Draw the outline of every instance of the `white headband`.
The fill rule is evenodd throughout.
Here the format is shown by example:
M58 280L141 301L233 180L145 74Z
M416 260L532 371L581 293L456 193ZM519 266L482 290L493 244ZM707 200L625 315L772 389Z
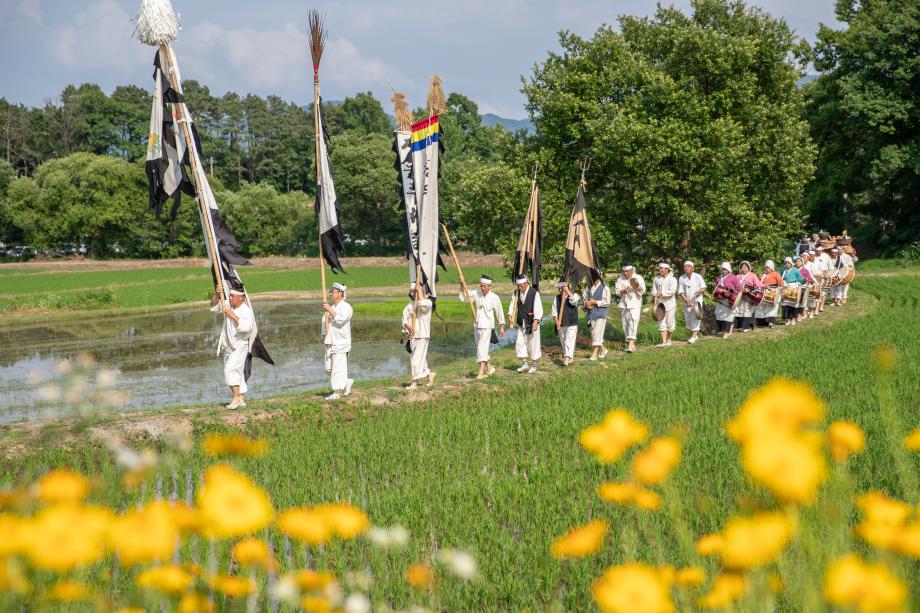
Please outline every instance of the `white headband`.
M667 268L665 269L671 270L671 267L669 263L667 262L662 262L658 264L659 268Z
M347 288L346 286L340 283L337 282L332 284L332 289L341 291L342 293L346 293Z
M695 266L694 262L688 260L683 263L684 266L688 266L695 267Z
M528 278L527 277L522 275L523 276L516 277L515 282L517 285L522 284L528 282Z
M624 265L622 268L622 272L624 272L635 269L634 266L630 265Z
M232 289L230 289L229 293L230 295L234 295L245 296L245 292L240 290Z
M566 281L562 280L557 282L557 288L560 289L565 287L569 285L568 284Z
M492 279L484 276L480 278L480 284L483 285L492 285Z
M775 262L772 260L767 260L765 263L765 267L768 268L776 270L775 269Z

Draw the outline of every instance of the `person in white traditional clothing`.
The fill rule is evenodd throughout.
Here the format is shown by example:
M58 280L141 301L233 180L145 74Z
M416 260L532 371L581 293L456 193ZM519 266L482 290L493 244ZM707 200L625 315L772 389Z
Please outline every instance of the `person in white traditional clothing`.
M847 269L852 266L855 266L856 259L854 255L847 253L849 246L841 248L840 253ZM840 294L841 304L846 304L848 296L849 287L850 283L841 284L841 289L839 293Z
M838 274L842 276L846 274L847 268L847 260L844 253L836 245L830 249L831 270L829 274L832 275ZM844 295L844 284L838 284L830 287L830 295L833 301L832 306L838 306L842 304Z
M413 390L418 388L417 380L426 379L429 387L433 384L436 374L430 370L427 359L428 348L431 336L430 332L433 302L426 296L424 286L410 285L409 297L410 301L403 310L402 319L403 329L408 336L409 347L411 351L410 364L411 381L406 388ZM416 292L418 292L418 299L416 302Z
M578 324L578 305L580 298L578 294L573 292L566 281L560 280L557 285L559 292L553 301L551 313L555 323L563 351L563 365L567 366L574 361L574 355Z
M687 342L692 344L698 341L702 320L703 295L706 291L707 286L703 277L694 271L695 266L694 262L688 260L683 263L684 273L678 281L678 294L683 301L685 326L691 335Z
M542 357L540 323L543 316L543 308L542 301L539 291L530 285L526 275L520 275L515 280L517 289L509 305L508 316L509 327L517 325L518 331L515 345L516 355L523 362L516 372L533 374L537 372L537 362Z
M659 267L659 274L654 278L651 292L654 302L653 309L660 304L665 306L665 315L658 323L661 340L657 347L670 347L672 343L672 337L676 324L676 297L678 290L678 281L673 274L669 262L660 262Z
M351 321L353 314L353 309L346 299L346 286L339 283L334 283L330 292L332 304L324 301L323 306L324 313L322 334L324 338L325 356L325 369L330 375L332 392L325 400L337 400L342 396L350 395L354 381L348 377L348 355L351 349Z
M597 276L591 286L585 293L584 307L586 311L587 325L591 331L592 347L592 354L589 359L593 361L607 357L608 351L604 344L604 333L606 326L609 306L611 302L610 288Z
M232 395L231 402L224 406L231 410L246 407L244 395L249 391L245 378L245 366L249 351L249 339L254 323L254 313L246 301L245 292L235 289L230 289L228 300L230 305L222 308L216 291L211 300L211 312L223 312L225 317L218 347L218 355L223 350L225 384L229 387Z
M630 263L622 266L622 273L616 280L614 289L619 298L619 307L621 311L621 320L626 340L625 352L634 352L636 348L636 342L643 298L646 288L645 282L641 275L637 274L634 267Z
M819 264L823 274L822 281L833 274L832 267L833 269L830 256L822 245L818 244L815 249L816 253L816 260ZM827 289L823 289L818 306L818 313L823 312L825 308L828 293Z
M500 298L491 290L493 281L490 277L483 275L480 279L480 289L471 294L470 298L474 304L476 312L476 319L474 325L474 337L477 349L477 361L479 365L479 372L476 378L483 379L493 374L496 370L490 363L490 343L495 327L495 321L499 322L499 336L504 336L505 331L504 320ZM461 291L458 297L463 302L467 302L466 293Z
M817 287L819 292L817 296L810 290L807 295L806 312L805 316L809 319L814 318L818 311L817 311L820 300L820 286L822 275L822 270L821 265L816 259L816 252L813 250L802 254L804 266L811 278L812 290Z

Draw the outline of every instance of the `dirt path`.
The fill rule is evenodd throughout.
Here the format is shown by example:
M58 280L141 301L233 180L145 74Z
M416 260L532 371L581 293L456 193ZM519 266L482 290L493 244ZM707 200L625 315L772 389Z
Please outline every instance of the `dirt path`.
M96 260L84 258L37 260L18 263L0 263L0 270L17 270L26 272L49 271L95 271L190 267L206 267L208 263L206 258L184 258L153 260ZM289 257L259 257L251 259L253 266L263 268L312 270L319 268L317 258ZM351 267L406 267L405 257L396 257L364 257L342 258L342 265L347 269ZM458 254L462 266L480 267L496 267L505 265L501 255L490 255L468 252Z

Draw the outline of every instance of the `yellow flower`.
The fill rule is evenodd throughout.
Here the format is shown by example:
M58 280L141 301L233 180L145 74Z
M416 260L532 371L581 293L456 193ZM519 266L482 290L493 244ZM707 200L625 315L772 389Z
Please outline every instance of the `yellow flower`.
M126 608L117 609L114 613L145 613L145 610L141 608L125 607Z
M46 508L31 520L27 522L22 535L26 557L31 565L37 569L62 572L99 561L105 554L106 532L111 514L103 508L78 506L68 504Z
M332 536L331 529L322 513L314 509L304 508L293 508L282 511L277 519L276 524L281 532L306 544L314 546L325 544Z
M89 492L89 483L83 476L76 472L68 469L60 469L50 471L36 483L36 497L47 503L73 503L80 502L86 498Z
M644 441L648 435L648 429L645 424L636 420L624 409L619 408L609 412L602 423L585 429L579 435L580 444L597 458L602 463L610 463L619 459L627 449Z
M762 387L751 392L735 418L727 423L727 430L730 436L741 444L752 438L759 438L766 433L795 434L804 426L819 423L824 417L826 410L824 405L807 383L792 381L781 377L773 379Z
M705 582L706 576L704 569L695 566L693 567L688 567L677 570L675 574L674 581L677 585L685 587L696 587L701 585Z
M662 437L651 442L647 448L635 456L632 463L632 473L638 482L648 484L659 484L664 482L672 471L678 464L681 457L682 447L680 441L673 437Z
M911 432L904 440L904 445L908 450L915 451L920 451L920 427Z
M23 538L27 525L27 521L17 516L0 512L0 559L22 553L25 544Z
M551 554L558 559L562 559L584 557L596 553L600 548L609 529L609 523L603 520L595 520L588 524L574 528L564 535L557 538L551 545Z
M168 506L173 522L182 533L192 532L196 530L200 527L201 520L197 509L182 502L174 502Z
M837 559L828 567L824 581L824 594L827 601L833 604L844 606L855 606L863 613L878 613L903 610L903 606L908 594L905 584L898 578L883 563L867 564L854 554L847 554Z
M671 613L676 610L670 595L668 585L662 578L657 569L641 563L632 563L609 568L592 586L592 594L600 609L606 613Z
M205 594L194 592L183 595L177 608L177 613L212 613L216 610L214 604Z
M893 370L897 361L897 354L894 348L888 344L884 343L877 346L873 353L873 362L878 371L883 372L889 372Z
M720 534L710 534L699 539L696 544L696 549L699 554L704 556L713 555L719 553L724 549L725 543L724 537Z
M857 505L862 511L864 516L861 522L857 524L856 531L857 535L872 546L882 549L888 549L896 545L902 530L911 512L910 506L901 501L893 499L880 492L871 492L857 498Z
M698 603L702 608L716 609L726 607L743 596L747 590L747 581L743 574L729 572L722 572L714 581L710 591L698 599Z
M729 569L752 569L772 562L779 556L789 543L794 533L794 526L787 516L778 512L769 513L763 512L748 518L735 517L730 519L722 533L724 543L720 552L723 563Z
M140 587L154 590L169 595L179 595L187 591L192 585L194 580L191 575L178 565L170 564L148 569L140 573L136 579L136 584Z
M61 602L74 602L90 599L90 591L85 585L71 580L61 580L54 585L49 595L49 599Z
M306 596L301 599L301 605L306 613L331 613L332 609L332 605L327 598L318 596Z
M615 504L625 504L632 503L641 508L647 510L653 510L658 509L661 505L661 497L656 493L646 489L632 482L609 482L601 485L598 489L598 494L602 499Z
M915 558L920 559L920 520L916 520L902 528L895 544L896 550L901 553Z
M817 490L826 478L827 469L819 437L811 434L794 435L768 435L747 439L742 449L742 465L754 482L767 488L781 501L786 502L808 504L814 500Z
M832 457L838 462L844 462L852 455L861 452L865 446L865 436L862 430L855 423L847 421L835 421L829 427L827 431L827 435Z
M352 539L366 531L370 525L369 519L363 511L347 503L337 502L319 505L316 509L323 515L332 533L344 539Z
M421 563L417 563L409 566L406 572L406 579L411 586L420 589L428 589L432 587L434 582L434 576L429 566Z
M204 475L204 486L199 490L197 500L203 533L210 538L240 537L265 528L272 520L274 512L269 496L248 478L225 465L218 465L208 468Z
M202 446L205 453L210 456L219 456L226 455L235 456L258 457L263 455L267 452L268 446L266 439L259 439L253 440L240 435L231 435L209 434L205 436Z
M117 554L120 564L127 566L166 561L174 554L179 536L179 530L174 522L169 502L157 501L137 510L130 511L112 521L108 535L110 545Z
M299 590L303 592L315 591L323 588L335 582L335 577L332 573L326 572L321 572L309 569L305 569L288 574L295 582Z
M247 596L254 593L257 589L256 583L252 578L229 575L216 575L208 578L207 583L209 587L224 594L232 598Z
M274 564L273 556L267 542L261 539L252 537L241 540L232 546L232 555L241 566L259 566L267 570L273 568Z

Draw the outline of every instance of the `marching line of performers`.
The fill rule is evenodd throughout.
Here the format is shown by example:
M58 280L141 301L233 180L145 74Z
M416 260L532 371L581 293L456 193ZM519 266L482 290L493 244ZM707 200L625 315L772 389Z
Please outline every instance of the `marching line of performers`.
M726 339L736 330L747 333L756 328L773 328L779 316L789 326L822 313L827 302L834 306L846 304L850 282L855 278L855 253L848 244L831 246L825 243L785 258L780 270L771 259L766 261L761 274L755 274L749 261L742 261L736 274L730 262L722 262L711 296L715 303L715 318L718 332ZM661 262L650 289L633 265L625 264L611 287L596 277L581 297L564 279L557 282L550 316L556 328L562 350L564 367L574 362L580 309L584 311L591 338L591 361L605 358L609 352L604 340L609 310L616 296L625 340L624 352L634 353L645 294L649 293L660 336L659 348L671 347L678 304L682 305L689 345L699 341L704 314L703 302L709 288L692 261L685 261L682 275L676 279L668 262ZM535 374L542 355L540 328L544 315L541 295L524 274L514 279L516 288L506 314L500 298L492 289L493 279L483 274L474 293L459 292L459 300L473 303L475 312L474 335L479 380L496 373L491 361L491 348L506 331L505 321L519 329L515 345L519 373ZM322 331L325 370L329 374L332 391L325 400L337 400L350 394L355 380L348 377L348 356L351 349L351 321L354 309L347 301L347 286L335 282L323 307ZM246 379L244 373L253 315L241 292L230 291L229 323L223 329L218 351L223 352L225 381L234 396L227 409L245 408ZM409 348L411 379L406 388L416 390L420 381L431 387L437 374L427 365L433 303L422 286L411 285L401 324ZM212 310L221 309L214 295Z

